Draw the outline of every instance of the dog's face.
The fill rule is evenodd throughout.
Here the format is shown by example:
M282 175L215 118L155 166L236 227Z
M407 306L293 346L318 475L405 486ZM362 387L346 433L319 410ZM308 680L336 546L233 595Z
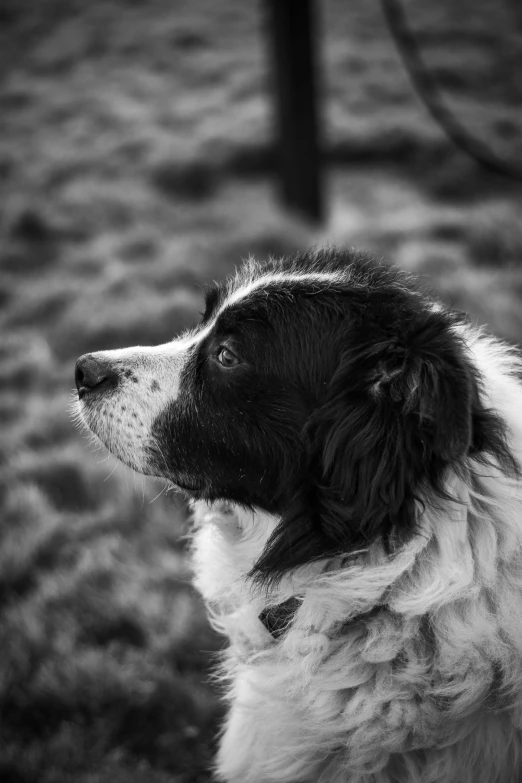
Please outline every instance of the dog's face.
M89 427L116 457L142 473L165 477L195 497L229 500L276 511L287 494L289 472L297 472L303 448L301 433L335 368L335 353L328 349L340 312L328 312L327 302L323 303L324 329L317 328L318 311L310 304L333 282L334 276L327 272L275 272L254 267L229 285L215 286L207 291L205 312L200 326L170 343L154 347L136 347L85 355L78 360L76 374L82 417Z
M86 355L78 360L76 374L81 415L85 423L115 456L142 473L165 477L194 497L212 500L223 499L281 515L282 521L257 567L260 573L271 575L334 552L345 552L379 535L388 539L414 530L416 500L440 489L446 467L462 462L470 452L503 455L502 425L480 405L479 384L458 333L458 320L405 284L404 278L387 268L377 268L355 253L326 251L264 266L251 264L230 283L209 289L203 322L191 332L163 346L130 348Z

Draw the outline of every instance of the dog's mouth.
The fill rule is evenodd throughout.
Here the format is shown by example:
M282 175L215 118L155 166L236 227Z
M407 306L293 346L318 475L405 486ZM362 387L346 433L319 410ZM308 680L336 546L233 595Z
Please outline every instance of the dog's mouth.
M78 401L90 401L99 397L109 391L113 391L116 387L115 382L109 378L103 378L103 379L91 387L83 386L78 386Z
M178 477L180 478L169 477L169 480L174 487L181 490L192 498L195 499L201 499L205 494L205 483L201 480L190 479L186 477Z

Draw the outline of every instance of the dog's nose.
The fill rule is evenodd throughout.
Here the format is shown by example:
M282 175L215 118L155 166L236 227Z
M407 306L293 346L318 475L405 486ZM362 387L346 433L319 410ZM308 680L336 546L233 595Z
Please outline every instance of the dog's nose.
M75 382L80 400L86 393L96 389L102 390L105 388L116 386L119 378L118 373L107 359L98 357L94 354L85 354L78 359L76 363L75 374Z

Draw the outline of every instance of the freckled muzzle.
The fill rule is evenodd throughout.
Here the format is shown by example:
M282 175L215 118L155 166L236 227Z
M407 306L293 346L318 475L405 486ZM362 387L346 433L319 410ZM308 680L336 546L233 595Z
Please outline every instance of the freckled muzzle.
M192 346L187 340L178 340L167 344L154 347L139 347L93 353L82 356L76 363L75 381L78 392L78 403L81 420L117 458L139 472L157 474L157 468L152 469L150 458L150 448L152 444L152 424L162 411L178 397L180 376Z

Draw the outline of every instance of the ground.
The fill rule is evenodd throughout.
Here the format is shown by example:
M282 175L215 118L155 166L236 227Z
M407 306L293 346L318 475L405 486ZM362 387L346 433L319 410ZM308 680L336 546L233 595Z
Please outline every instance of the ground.
M135 476L92 447L70 423L68 412L75 358L86 351L165 341L199 318L202 283L228 274L247 255L279 254L327 242L362 246L421 275L436 294L514 343L522 340L522 183L488 174L453 150L413 93L377 5L366 0L322 0L319 4L327 221L319 229L283 212L274 189L269 61L262 4L240 0L38 0L3 0L0 9L0 419L2 426L0 450L0 779L6 783L197 783L207 780L222 706L209 674L221 644L208 627L199 599L191 586L186 550L188 526L185 501L156 481ZM406 5L430 65L445 88L448 102L472 131L508 160L521 161L521 38L516 36L515 3L407 1Z

